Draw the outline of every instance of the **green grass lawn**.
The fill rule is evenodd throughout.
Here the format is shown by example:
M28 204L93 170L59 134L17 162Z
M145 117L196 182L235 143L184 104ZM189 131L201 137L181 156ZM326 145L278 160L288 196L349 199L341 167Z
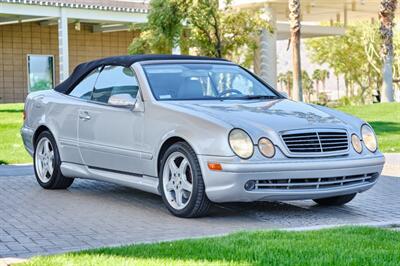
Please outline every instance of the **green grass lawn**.
M276 231L246 232L238 233L222 237L187 240L150 244L133 245L113 248L107 248L43 257L36 257L24 265L35 265L39 266L54 265L189 265L334 265L400 265L400 232L386 229L359 227L346 227L326 230L293 232Z
M23 122L23 104L0 104L0 164L23 163L32 162L31 158L24 148L22 140L19 132Z
M378 137L379 145L382 152L400 152L400 103L382 103L384 104L379 104L360 106L349 106L338 108L340 110L357 116L369 122L373 127ZM23 104L0 104L0 164L25 163L33 162L31 158L25 150L21 139L19 131L22 125L22 120Z
M379 147L381 151L386 152L400 152L400 103L382 103L378 104L359 106L349 106L337 108L340 110L345 112L356 116L368 122L373 127L378 138Z

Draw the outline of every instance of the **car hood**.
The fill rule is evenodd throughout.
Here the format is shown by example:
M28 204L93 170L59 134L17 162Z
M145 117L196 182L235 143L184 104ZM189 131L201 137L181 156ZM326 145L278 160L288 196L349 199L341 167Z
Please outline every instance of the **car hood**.
M234 127L242 128L250 132L257 130L265 131L268 130L273 130L277 132L296 129L317 128L347 128L351 125L331 114L313 106L304 103L292 101L287 99L280 99L267 101L263 100L241 101L225 101L221 102L209 101L202 102L198 101L182 102L175 102L174 104L184 108L199 112L199 113L211 116L230 124Z

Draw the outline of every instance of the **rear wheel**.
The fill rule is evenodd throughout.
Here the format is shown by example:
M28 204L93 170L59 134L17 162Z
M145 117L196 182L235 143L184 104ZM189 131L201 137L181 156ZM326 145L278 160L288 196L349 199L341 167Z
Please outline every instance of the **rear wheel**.
M318 199L314 199L312 200L320 205L327 206L340 206L345 204L353 200L356 195L356 193L352 194L351 194L340 196L325 198Z
M205 193L205 188L199 163L196 155L192 148L185 142L179 142L169 147L162 158L159 175L160 183L160 189L164 203L170 212L176 216L188 218L193 217L198 217L206 215L211 204Z
M34 156L34 168L37 181L43 188L48 189L66 189L73 183L74 179L72 178L68 178L63 176L60 169L61 162L57 146L54 138L50 132L44 131L38 136L35 147Z

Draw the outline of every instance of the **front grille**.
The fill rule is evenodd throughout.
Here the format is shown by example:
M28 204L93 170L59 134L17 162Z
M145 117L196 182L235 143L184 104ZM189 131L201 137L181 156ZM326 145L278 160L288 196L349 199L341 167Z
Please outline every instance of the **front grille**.
M344 151L348 150L349 143L347 133L344 131L313 131L315 132L295 133L288 133L282 134L282 138L286 145L288 149L291 153L320 153L337 152Z
M278 179L256 180L256 184L255 189L262 190L268 189L281 190L305 190L309 189L311 190L331 188L344 187L354 185L359 185L364 184L371 183L375 182L379 175L378 173L370 173L366 174L355 175L345 176L330 177L316 178L306 178L284 179Z

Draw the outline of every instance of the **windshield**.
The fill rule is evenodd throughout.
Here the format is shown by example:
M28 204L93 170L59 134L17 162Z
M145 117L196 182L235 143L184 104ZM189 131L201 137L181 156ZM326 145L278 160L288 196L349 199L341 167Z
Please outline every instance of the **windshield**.
M281 98L279 96L249 73L237 65L201 63L181 64L154 64L144 65L143 67L153 94L157 100L204 100L257 99L270 99Z

